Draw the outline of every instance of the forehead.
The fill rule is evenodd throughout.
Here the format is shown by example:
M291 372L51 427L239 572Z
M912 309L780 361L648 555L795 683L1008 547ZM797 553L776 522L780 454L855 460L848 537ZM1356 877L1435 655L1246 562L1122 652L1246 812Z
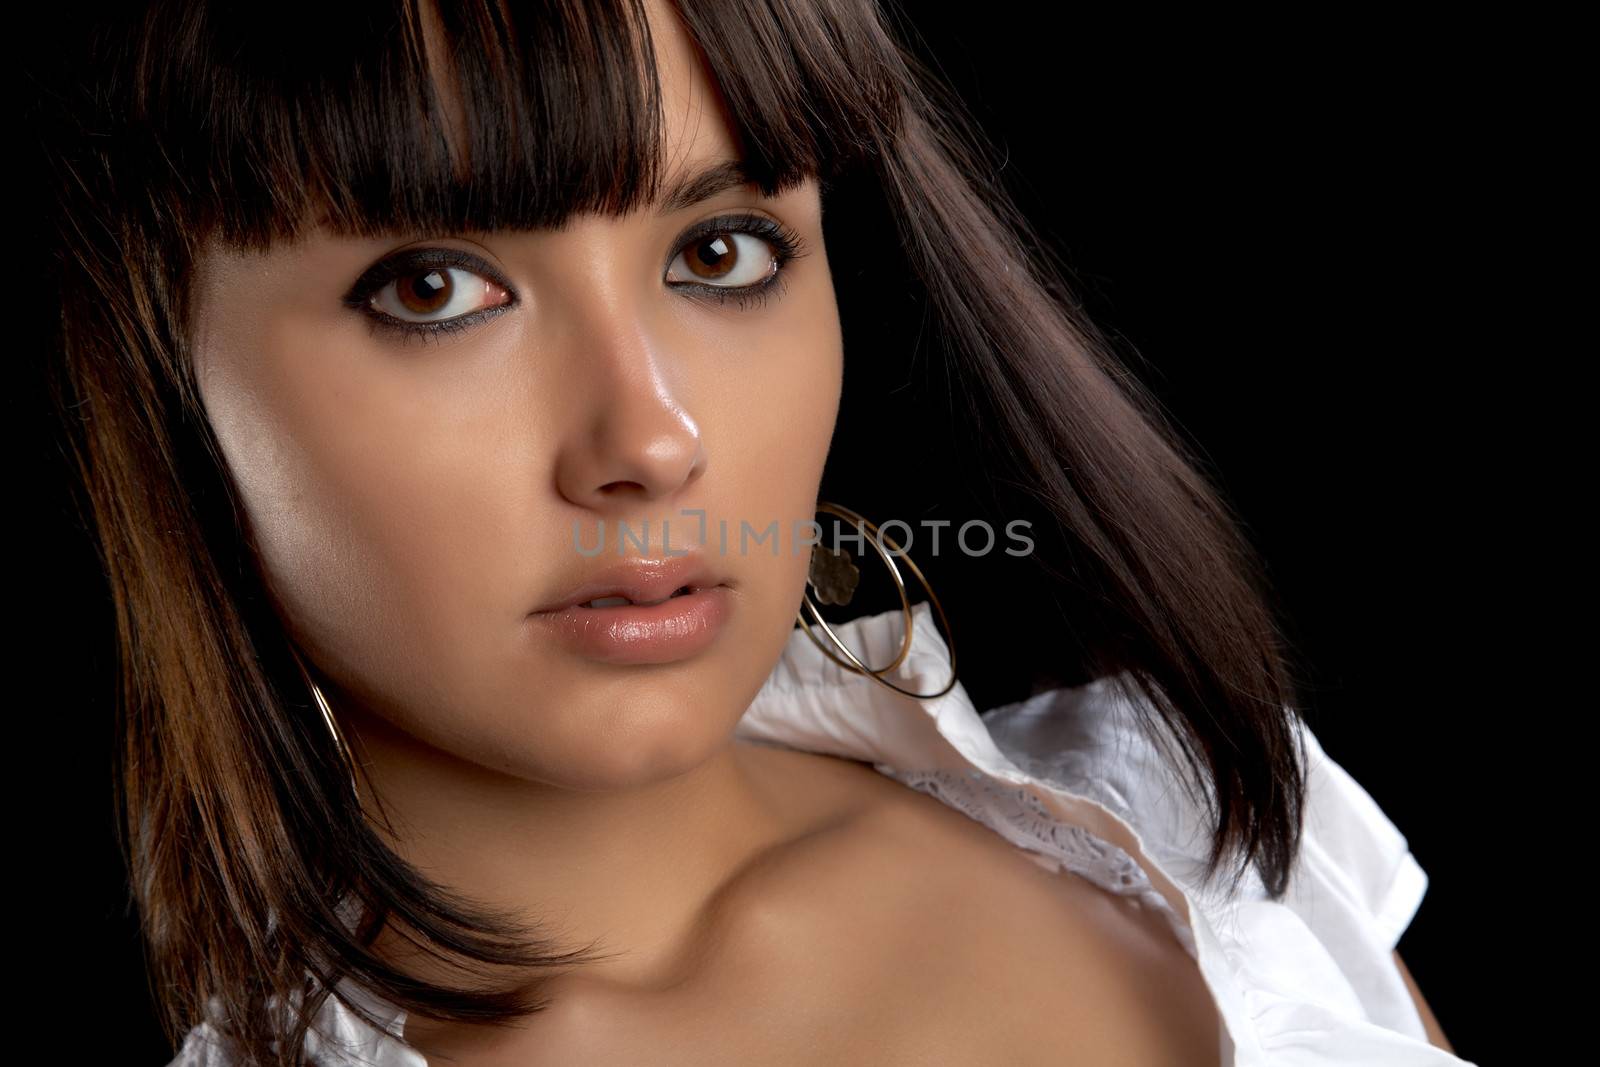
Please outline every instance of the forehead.
M692 198L684 184L704 172L707 163L743 160L743 149L727 106L697 46L675 10L660 0L648 0L642 5L646 14L648 36L639 55L648 57L654 68L639 70L640 81L653 80L658 89L660 114L657 143L661 163L657 176L665 183L657 191L656 201L663 204ZM467 109L459 83L460 70L450 60L450 51L437 9L430 3L421 12L423 47L433 87L441 104L440 127L463 180L470 180L471 155Z
M658 2L647 3L661 95L662 113L662 145L666 173L679 178L685 171L683 161L743 157L743 153L720 91L703 64L702 56L675 14Z

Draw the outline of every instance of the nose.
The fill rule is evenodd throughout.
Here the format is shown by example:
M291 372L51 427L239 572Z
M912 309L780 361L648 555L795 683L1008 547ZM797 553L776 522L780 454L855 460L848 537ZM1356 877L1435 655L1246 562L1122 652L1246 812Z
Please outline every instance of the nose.
M674 382L671 355L647 335L638 318L607 316L610 325L584 331L578 364L589 379L585 388L575 389L571 395L585 397L557 458L556 480L561 495L574 505L605 514L653 501L670 499L702 474L706 464L701 431Z

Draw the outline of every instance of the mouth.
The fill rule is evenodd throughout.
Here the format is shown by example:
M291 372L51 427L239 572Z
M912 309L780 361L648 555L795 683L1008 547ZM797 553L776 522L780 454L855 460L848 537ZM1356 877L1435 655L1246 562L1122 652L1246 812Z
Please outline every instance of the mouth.
M612 589L598 596L589 593L560 607L537 612L531 617L539 629L560 641L568 650L596 663L619 665L665 664L690 660L712 646L736 608L729 584L709 582L680 585L668 595L652 599L637 598Z
M658 605L679 597L693 594L704 587L690 585L685 585L676 590L667 597L653 600L634 600L624 596L604 596L573 606L588 609L601 609L623 607L648 607Z
M730 584L697 553L660 559L633 558L591 573L568 587L564 593L554 597L536 610L534 614L551 614L571 610L593 611L638 610L656 607L688 597Z

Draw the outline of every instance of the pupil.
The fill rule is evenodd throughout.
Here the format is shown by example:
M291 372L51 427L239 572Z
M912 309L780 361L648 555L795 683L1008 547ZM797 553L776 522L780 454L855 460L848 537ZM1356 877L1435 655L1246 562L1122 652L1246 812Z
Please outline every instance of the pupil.
M718 235L699 244L696 249L695 258L700 264L711 269L712 273L716 275L726 274L736 263L736 246L726 235Z
M448 272L436 269L402 280L398 287L401 301L409 310L424 313L435 311L449 302L453 288Z

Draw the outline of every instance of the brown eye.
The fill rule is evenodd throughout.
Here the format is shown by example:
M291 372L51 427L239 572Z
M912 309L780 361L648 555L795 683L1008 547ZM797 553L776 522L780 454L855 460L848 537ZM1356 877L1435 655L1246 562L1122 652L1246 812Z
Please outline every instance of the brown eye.
M438 323L511 302L510 294L498 284L470 270L457 267L430 266L401 274L372 294L371 305L374 309L406 322Z
M688 276L673 277L670 271L668 280L698 282L722 288L741 288L758 285L777 271L781 260L768 241L749 233L721 232L698 239L685 246L673 263L674 269L681 263Z
M433 314L448 305L455 286L449 271L435 268L422 273L408 275L395 280L397 298L406 309L420 315Z
M697 276L706 279L719 279L733 270L739 257L736 243L732 240L731 235L719 234L697 242L690 246L686 260L689 267Z

